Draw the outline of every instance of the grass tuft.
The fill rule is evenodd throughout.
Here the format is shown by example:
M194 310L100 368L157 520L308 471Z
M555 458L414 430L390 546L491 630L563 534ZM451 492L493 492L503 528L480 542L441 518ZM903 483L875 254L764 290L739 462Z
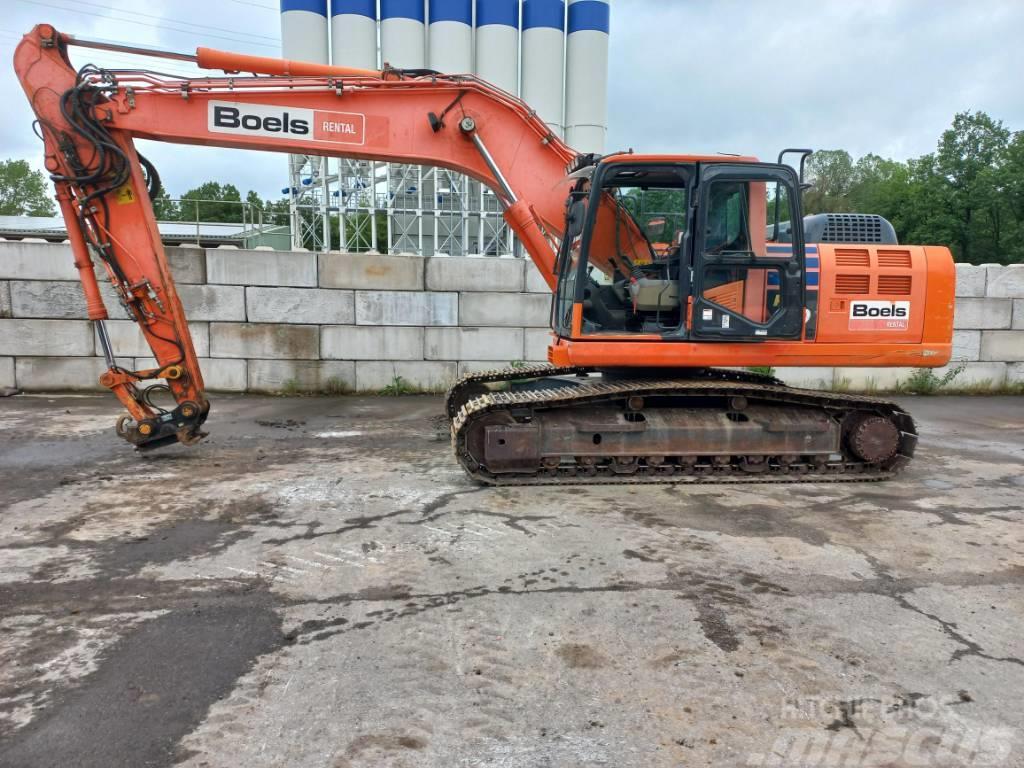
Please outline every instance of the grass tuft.
M897 391L921 395L931 395L947 388L966 368L966 363L960 363L941 376L937 375L933 369L923 368L916 368L906 382L901 382L896 386Z
M327 379L323 388L322 393L328 395L341 395L348 394L351 390L340 378L333 376Z
M285 396L297 396L303 393L302 392L298 380L294 379L288 379L283 382L281 390L281 394Z
M383 396L399 396L417 393L419 391L402 377L395 375L389 384L378 393Z

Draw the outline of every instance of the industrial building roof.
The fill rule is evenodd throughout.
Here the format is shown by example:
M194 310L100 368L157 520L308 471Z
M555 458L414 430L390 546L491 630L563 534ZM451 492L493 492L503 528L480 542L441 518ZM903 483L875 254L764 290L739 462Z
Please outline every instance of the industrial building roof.
M210 222L158 222L158 226L164 245L178 245L184 243L196 243L202 246L226 244L245 247L247 243L257 232L238 223ZM60 242L68 238L63 218L59 217L15 216L0 216L0 237L10 240L16 240L28 238L38 238L53 242Z

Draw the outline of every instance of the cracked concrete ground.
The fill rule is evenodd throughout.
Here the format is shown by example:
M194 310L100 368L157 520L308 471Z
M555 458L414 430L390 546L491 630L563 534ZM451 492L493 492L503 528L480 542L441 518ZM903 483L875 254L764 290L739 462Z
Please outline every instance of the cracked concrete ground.
M923 436L915 464L900 481L885 484L487 489L472 485L453 463L437 397L289 399L218 397L204 444L138 456L113 435L114 401L104 396L24 396L0 400L0 766L314 766L328 768L399 766L1024 765L1024 399L940 398L907 400Z

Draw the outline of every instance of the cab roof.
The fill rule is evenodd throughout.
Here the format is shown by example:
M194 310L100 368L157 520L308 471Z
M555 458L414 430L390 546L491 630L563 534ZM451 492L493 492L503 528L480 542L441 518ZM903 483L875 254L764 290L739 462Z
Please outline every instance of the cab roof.
M760 162L757 157L747 156L722 154L704 155L637 154L637 153L620 152L600 157L600 164L609 163L732 163L755 163Z

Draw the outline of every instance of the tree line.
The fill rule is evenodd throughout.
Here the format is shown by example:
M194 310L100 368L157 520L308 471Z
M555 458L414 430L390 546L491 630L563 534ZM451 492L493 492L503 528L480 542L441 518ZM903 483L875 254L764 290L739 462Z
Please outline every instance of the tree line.
M950 128L942 133L935 152L903 162L868 154L854 161L846 150L818 150L807 162L807 180L813 185L803 195L804 213L851 212L880 214L894 224L900 242L912 244L937 244L950 246L957 261L975 263L1018 263L1024 261L1024 131L1013 132L984 112L963 112L956 115Z
M257 192L249 190L244 198L237 187L229 183L224 184L214 181L208 181L182 194L180 198L174 200L165 189L153 201L154 213L159 221L224 222L252 225L257 224L287 224L289 207L288 199L274 201L261 199Z
M209 181L187 191L175 200L164 188L153 201L154 213L159 221L196 221L196 216L202 222L259 223L261 214L263 223L287 224L289 205L287 199L275 201L261 199L257 192L251 190L243 197L234 184ZM43 173L33 170L27 161L19 159L0 161L0 215L17 216L55 216L57 212L52 187Z
M807 162L807 179L811 185L803 194L804 213L851 212L879 214L893 223L901 243L946 245L951 248L957 261L976 263L1024 263L1024 131L1011 131L1001 122L980 111L958 113L939 139L936 151L904 162L869 154L855 160L845 149L819 150ZM164 221L195 221L197 211L200 221L244 223L258 222L287 224L288 200L264 200L252 189L243 197L235 185L209 181L184 193L177 202L164 190L153 203L157 218ZM51 187L44 176L23 160L0 161L0 215L55 216Z

